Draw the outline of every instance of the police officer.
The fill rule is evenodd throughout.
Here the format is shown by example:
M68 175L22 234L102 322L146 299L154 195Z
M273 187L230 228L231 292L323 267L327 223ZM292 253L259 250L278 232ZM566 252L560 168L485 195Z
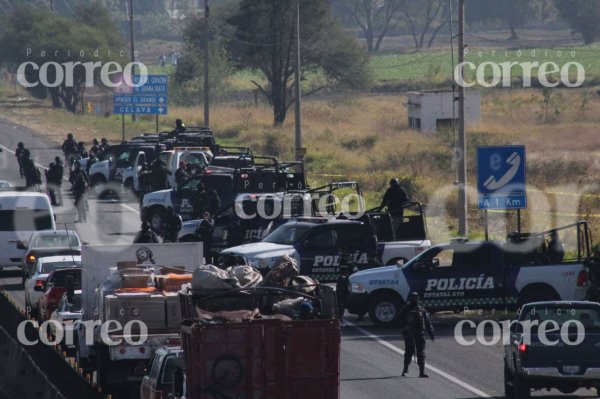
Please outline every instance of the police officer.
M67 134L67 139L63 142L62 147L61 146L65 159L65 164L70 166L71 165L71 161L74 156L78 152L77 147L77 143L74 138L72 133Z
M23 154L25 150L25 148L24 143L20 142L19 142L16 150L15 151L15 155L17 159L21 178L25 177L24 173L23 162Z
M430 377L425 373L425 332L427 332L433 343L434 339L434 332L427 311L419 304L419 295L415 292L410 292L407 305L400 311L399 319L403 327L403 333L405 344L404 369L401 376L406 376L410 364L416 350L420 378L426 378Z
M403 218L403 206L408 200L407 194L403 187L401 187L398 178L392 178L389 183L389 187L384 194L380 208L386 207L392 219L393 227L395 233Z
M215 214L220 210L221 206L221 200L218 193L215 189L210 189L205 191L204 196L205 197L204 202L204 206L206 210L213 214Z
M189 175L186 170L186 162L180 160L179 164L179 168L176 170L175 175L175 181L178 186L183 183L188 179Z
M48 169L45 172L47 192L52 206L56 206L58 205L56 197L57 183L56 185L57 176L56 169L56 165L54 162L50 162Z
M101 152L103 152L107 150L110 146L106 138L102 138L101 141L101 147L100 145Z
M79 162L75 162L74 166L75 168L73 172L73 192L75 199L75 206L77 210L78 216L76 223L87 222L86 202L85 195L89 186L89 180L85 171L81 168L81 164Z
M183 123L181 119L177 119L176 122L176 126L175 128L169 135L170 138L177 138L177 136L181 133L185 133L186 129L186 127L184 123Z
M77 145L77 151L78 155L82 158L86 158L88 157L88 153L86 149L85 148L85 143L83 142L79 142Z
M163 238L164 238L164 242L172 242L174 243L178 241L178 234L182 227L182 219L180 215L176 213L172 207L169 207L165 222Z
M57 202L57 206L63 206L62 188L62 184L64 175L64 166L63 162L59 156L55 156L55 168L56 178L55 182L56 186Z
M94 138L92 142L93 144L88 153L89 153L90 156L94 155L97 156L99 155L101 151L101 146L100 148L99 142L97 138Z
M565 254L564 243L560 240L559 235L557 230L552 230L550 236L550 240L548 243L548 256L550 263L562 263Z
M25 149L23 152L22 162L23 164L24 173L26 181L26 188L28 189L32 187L37 187L37 185L41 184L41 176L38 176L39 172L36 167L29 150Z
M212 264L212 259L211 254L213 237L214 227L214 220L209 212L205 211L203 214L200 224L195 233L199 240L203 242L203 247L205 262L208 264Z
M150 225L147 221L144 221L141 226L141 230L135 235L133 242L134 244L139 243L159 243L158 236L151 230Z
M163 190L167 188L167 176L172 172L168 170L163 160L157 157L151 164L152 180L152 190L155 191Z

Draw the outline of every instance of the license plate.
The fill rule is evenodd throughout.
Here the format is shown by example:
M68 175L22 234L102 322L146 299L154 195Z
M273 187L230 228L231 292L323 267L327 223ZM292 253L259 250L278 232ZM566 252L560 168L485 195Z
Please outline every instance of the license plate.
M563 366L563 374L568 375L575 375L580 373L580 366Z

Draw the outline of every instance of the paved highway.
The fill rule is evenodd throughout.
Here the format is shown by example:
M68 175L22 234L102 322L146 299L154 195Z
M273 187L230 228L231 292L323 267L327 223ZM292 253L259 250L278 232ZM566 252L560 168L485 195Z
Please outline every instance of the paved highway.
M416 364L411 365L410 376L406 378L401 377L403 358L403 343L399 330L375 328L363 322L358 324L353 316L347 317L347 325L343 328L342 348L341 399L363 399L367 398L388 399L406 398L411 399L435 399L495 397L503 397L502 348L500 344L490 346L476 345L465 347L458 345L454 337L454 326L461 316L447 314L433 317L437 340L433 343L427 341L427 358L429 379L416 378L418 372ZM87 224L74 224L76 214L71 197L65 193L65 206L56 208L58 225L62 227L74 228L80 235L83 241L92 244L130 243L140 224L137 204L133 202L99 201L90 198L90 213ZM18 174L17 162L11 151L16 147L18 141L23 141L26 147L31 149L35 162L45 166L57 155L61 155L58 145L26 129L0 119L0 147L4 150L0 155L1 178L10 180L18 185L24 184ZM24 307L24 298L19 275L16 269L0 270L0 289L6 289L17 303ZM563 398L567 396L555 391L541 395L537 393L534 397ZM594 397L591 391L580 390L573 396ZM67 188L70 184L66 183L63 188Z

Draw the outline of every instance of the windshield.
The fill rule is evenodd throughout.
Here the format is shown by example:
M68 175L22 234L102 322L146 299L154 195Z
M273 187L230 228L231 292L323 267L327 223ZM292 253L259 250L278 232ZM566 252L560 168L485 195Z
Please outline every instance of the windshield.
M68 235L64 234L45 234L37 236L31 246L31 247L36 248L50 248L59 247L63 248L74 247L79 247L80 245L78 238L74 233Z
M261 241L266 242L285 245L294 244L302 240L310 230L312 226L306 225L299 225L295 223L283 225L276 229L270 234Z
M53 270L62 268L77 267L81 267L82 263L78 261L61 261L59 262L53 262L43 263L41 273L44 274L48 274L52 272Z
M48 209L18 209L16 210L9 209L5 210L0 210L0 231L31 231L48 230L53 228L53 217Z
M82 305L81 294L74 294L72 298L72 300L69 304L67 310L72 313L82 312L81 311Z
M195 165L199 165L206 166L206 159L202 153L192 153L188 154L183 154L180 160L181 161Z
M581 323L587 332L592 332L596 333L600 332L600 309L597 307L590 307L579 304L562 304L558 306L551 304L546 305L542 304L534 306L527 306L523 308L522 315L519 322L530 322L533 327L537 327L542 323L550 320L557 323L560 328L565 324L569 324L568 328L573 327L575 320Z

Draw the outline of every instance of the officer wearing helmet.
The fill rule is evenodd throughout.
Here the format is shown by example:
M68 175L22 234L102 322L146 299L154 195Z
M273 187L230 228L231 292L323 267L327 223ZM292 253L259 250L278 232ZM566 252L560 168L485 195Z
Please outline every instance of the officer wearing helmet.
M404 366L402 376L406 376L409 367L416 350L417 361L419 368L419 378L426 378L430 377L425 373L425 333L427 332L433 343L434 339L434 332L429 317L428 312L419 304L419 295L415 292L410 292L408 299L407 304L402 310L399 315L399 320L403 327L403 333L405 344Z
M89 154L90 156L95 155L93 156L98 156L101 151L101 148L99 142L97 138L94 138L92 142L93 144L89 151Z
M24 166L24 153L26 149L23 142L19 142L17 148L15 152L15 155L17 159L21 178L25 177Z
M396 232L398 227L401 223L403 218L403 208L408 199L407 193L400 184L398 178L392 178L389 183L389 187L386 191L383 197L380 209L386 207L392 219L394 231Z
M73 158L78 152L77 148L77 144L72 133L69 133L66 140L63 143L61 147L65 158L65 164L70 166Z
M176 119L176 126L175 128L169 135L170 138L177 138L177 136L181 133L185 133L186 129L186 127L182 120L180 119Z

